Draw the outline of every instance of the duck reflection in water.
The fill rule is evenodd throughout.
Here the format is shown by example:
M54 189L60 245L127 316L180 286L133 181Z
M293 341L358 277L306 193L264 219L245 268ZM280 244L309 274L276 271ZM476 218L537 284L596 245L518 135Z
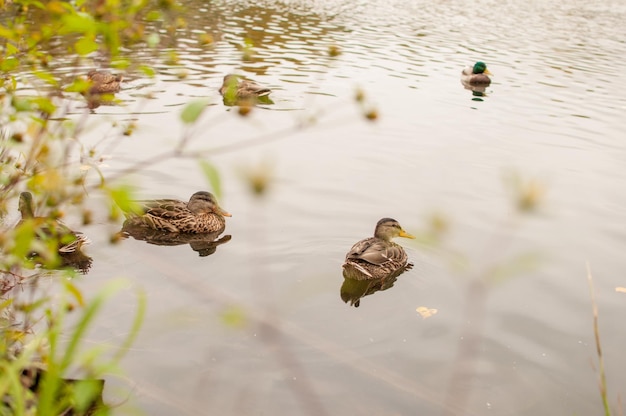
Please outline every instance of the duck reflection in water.
M218 239L219 233L199 233L195 234L187 233L174 233L160 230L156 230L141 226L130 224L126 221L118 235L122 238L132 237L137 240L145 241L150 244L164 246L173 246L189 244L192 250L197 251L200 257L205 257L215 253L219 245L224 244L231 240L232 235L225 235Z
M353 271L348 274L344 268L344 281L341 287L340 292L341 299L346 303L350 303L351 306L359 307L361 298L375 293L379 291L383 291L392 287L396 281L398 276L413 267L413 263L409 263L387 277L375 279L368 278L359 272Z
M123 225L120 236L124 238L131 236L135 239L145 241L151 244L170 246L188 244L203 257L214 253L219 245L229 242L232 236L228 235L216 240L218 236L225 230L225 217L232 216L219 206L214 195L205 191L200 191L193 194L188 202L171 199L163 199L135 201L133 209L125 211L126 219Z
M398 276L414 266L408 262L408 257L403 247L390 240L395 237L416 238L404 230L396 220L389 218L383 218L377 223L373 237L366 238L356 243L346 255L345 261L342 266L343 270L344 282L341 289L341 296L345 303L349 301L358 308L361 297L392 287Z
M22 218L15 228L20 229L31 228L36 239L48 241L56 241L58 260L51 263L48 255L34 247L29 256L37 263L45 265L47 268L60 269L70 267L79 271L85 275L91 267L93 259L89 256L82 252L81 248L85 245L90 244L90 240L81 232L72 230L60 221L52 218L36 216L33 201L33 195L29 192L21 192L18 207Z

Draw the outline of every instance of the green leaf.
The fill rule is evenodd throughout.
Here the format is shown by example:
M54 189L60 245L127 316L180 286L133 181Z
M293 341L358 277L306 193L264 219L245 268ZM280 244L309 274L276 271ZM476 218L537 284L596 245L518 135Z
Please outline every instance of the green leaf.
M66 289L67 289L69 294L72 295L81 307L85 306L85 300L83 296L81 291L74 285L72 284L68 281L66 285Z
M75 49L78 54L83 56L98 50L100 46L90 37L84 36L75 43L74 46Z
M213 191L218 200L221 199L221 182L218 170L215 166L206 161L201 161L199 162L205 176L210 184Z
M2 25L0 25L0 38L4 38L7 40L15 40L17 37L16 33Z
M90 86L91 85L89 81L82 77L78 77L73 80L72 84L68 85L64 90L67 92L87 92Z
M0 70L4 72L8 72L13 70L18 67L20 61L16 58L11 56L5 59L0 61Z
M154 78L156 74L156 71L152 67L144 65L141 65L139 68L140 71L144 73L143 74L147 76L147 77Z
M159 10L150 10L146 15L145 19L148 21L158 21L163 19L163 13Z
M184 123L189 124L194 123L198 119L205 109L209 103L209 99L199 99L201 100L196 100L189 103L183 108L181 115L181 119Z
M41 98L36 98L33 100L33 104L35 104L39 111L45 113L49 115L51 115L56 111L56 107L49 98L45 97Z
M109 195L115 204L124 212L132 212L140 214L142 211L140 204L139 204L133 200L133 195L134 193L133 188L127 185L121 185L115 188L108 188ZM112 210L114 207L112 204Z
M159 33L151 33L147 38L146 40L148 45L150 48L154 48L158 46L160 42L160 36L157 34Z
M85 380L78 380L71 382L65 381L69 386L73 387L72 391L73 395L73 403L75 403L75 410L77 410L79 414L88 414L87 410L97 402L102 395L105 380L87 379Z
M61 34L72 33L95 33L95 22L92 16L85 14L76 14L74 15L67 15L62 18L63 25L60 31Z

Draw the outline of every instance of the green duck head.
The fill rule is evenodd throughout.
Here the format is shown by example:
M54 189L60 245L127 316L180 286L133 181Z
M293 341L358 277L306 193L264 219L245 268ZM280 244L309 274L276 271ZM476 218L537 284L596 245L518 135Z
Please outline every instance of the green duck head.
M481 61L479 61L474 64L473 69L473 74L485 74L490 75L491 73L489 72L485 63Z

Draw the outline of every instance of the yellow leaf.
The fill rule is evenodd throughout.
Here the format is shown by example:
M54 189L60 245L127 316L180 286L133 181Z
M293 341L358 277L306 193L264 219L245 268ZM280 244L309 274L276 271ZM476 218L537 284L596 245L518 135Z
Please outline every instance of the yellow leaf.
M424 319L428 318L436 314L438 309L428 308L424 306L419 306L416 310L422 317Z
M616 287L616 292L626 293L626 287Z

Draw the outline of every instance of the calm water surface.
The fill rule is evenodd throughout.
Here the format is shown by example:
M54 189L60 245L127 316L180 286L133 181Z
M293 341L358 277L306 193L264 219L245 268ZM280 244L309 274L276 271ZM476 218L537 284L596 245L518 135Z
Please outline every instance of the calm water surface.
M89 116L88 141L108 157L102 171L109 177L142 159L172 148L184 134L191 133L190 149L218 149L206 157L221 171L223 207L233 214L226 231L233 239L205 258L187 246L161 247L130 239L111 247L108 236L116 230L104 219L82 230L92 238L93 268L80 284L90 292L117 275L128 278L130 288L109 306L89 341L116 344L125 335L137 305L133 294L138 288L148 295L148 315L137 342L123 363L128 378L107 381L109 400L121 403L119 413L139 409L150 415L295 415L299 414L360 415L584 415L600 413L586 261L594 273L611 404L626 392L624 315L626 296L614 288L626 285L626 143L623 138L626 103L621 57L626 56L626 3L615 0L590 3L576 0L531 2L483 1L476 5L463 1L334 1L189 2L191 13L175 47L180 59L179 66L156 62L158 73L153 81L132 73L120 96L125 106L102 106ZM394 217L409 231L423 236L433 212L448 219L449 232L437 247L401 240L415 266L389 289L364 298L357 309L340 299L342 257L354 242L371 234L378 218ZM142 198L173 197L183 199L209 186L196 160L171 158L128 177ZM247 119L223 104L217 90L227 72L242 73L272 88L274 104L256 108ZM526 216L515 215L511 187L502 179L516 174L539 181L547 190L538 213ZM477 60L484 60L495 75L485 97L475 97L459 83L460 69ZM271 184L265 197L254 197L242 177L242 170L271 165ZM184 103L206 97L211 104L197 125L187 129L178 120ZM508 278L487 287L484 298L468 295L468 282L500 267ZM467 334L481 335L475 353L459 362L456 350L469 348ZM244 327L224 324L223 314L246 317ZM117 132L133 119L137 127L132 137L118 137ZM212 33L216 43L204 47L195 40L200 32ZM421 306L438 310L436 315L424 320L415 310ZM250 61L241 61L246 38L254 44ZM375 124L364 119L362 112L374 110L380 115ZM155 65L151 51L138 51L137 56ZM339 46L342 55L329 58L328 47ZM354 100L357 89L366 93L363 104ZM468 399L464 410L457 409L462 396ZM72 117L81 118L80 101ZM96 194L92 203L98 207L103 199ZM452 384L454 399L445 398Z

